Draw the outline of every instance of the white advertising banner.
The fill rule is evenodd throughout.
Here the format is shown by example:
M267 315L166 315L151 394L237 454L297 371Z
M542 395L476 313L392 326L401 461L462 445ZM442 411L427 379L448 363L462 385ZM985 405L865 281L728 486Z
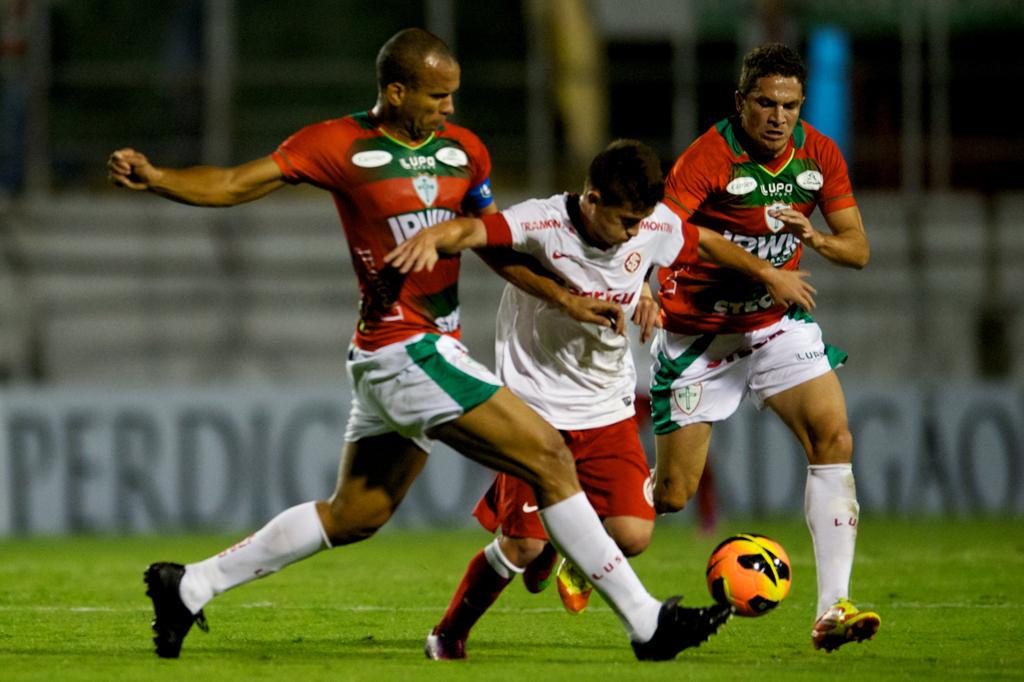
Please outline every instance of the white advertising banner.
M106 388L19 389L0 391L0 536L86 532L241 531L258 527L283 508L306 500L326 498L333 488L350 398L347 387L254 387L117 390ZM863 512L886 514L975 514L1024 516L1024 394L1018 386L966 384L934 386L846 386L851 428L854 435L857 489ZM747 407L714 429L710 460L719 504L726 515L801 514L806 460L794 439L774 415ZM463 526L475 523L469 514L493 474L439 444L391 524L398 526ZM645 426L648 449L653 462L653 440ZM686 520L689 511L671 518Z

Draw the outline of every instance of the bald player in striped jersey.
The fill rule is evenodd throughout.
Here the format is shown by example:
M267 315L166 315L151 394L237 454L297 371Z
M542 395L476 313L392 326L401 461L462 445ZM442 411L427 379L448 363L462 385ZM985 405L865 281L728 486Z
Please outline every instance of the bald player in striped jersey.
M852 470L852 447L843 392L834 370L847 355L823 342L820 328L805 308L774 300L761 282L710 263L678 263L659 272L662 329L654 337L651 397L657 452L654 497L658 512L679 511L693 495L705 465L713 423L728 418L748 393L758 407L769 406L791 430L805 450L809 462L805 493L805 516L814 542L819 599L812 631L813 647L830 651L846 643L873 638L881 623L877 613L860 610L851 603L849 589L859 512ZM835 143L799 117L805 94L806 69L800 55L784 45L770 43L746 54L735 99L736 114L724 119L698 138L677 160L666 182L666 204L691 223L717 232L777 268L798 271L803 248L810 248L837 265L862 269L869 259L869 245L843 157ZM814 230L809 219L816 206L822 212L830 233Z
M260 198L288 184L306 183L331 192L346 235L361 293L358 325L348 351L346 368L353 394L336 488L330 499L311 501L285 510L257 532L224 552L195 563L158 562L149 566L144 576L153 605L156 652L161 657L178 658L184 638L194 623L205 629L204 607L214 596L331 547L367 539L388 521L426 462L432 441L439 439L473 460L521 478L533 488L550 541L587 574L598 576L602 595L614 605L638 659L665 660L709 637L728 617L728 610L682 607L675 598L660 602L647 592L581 491L572 456L557 431L505 388L492 372L473 360L459 340L458 258L447 259L431 272L405 275L387 267L383 259L390 250L433 223L458 215L495 213L489 183L490 161L486 148L472 132L446 121L454 112L453 97L460 84L460 66L441 40L422 29L406 29L384 44L377 58L378 98L372 110L302 128L267 156L230 168L198 166L183 169L157 168L140 152L127 148L114 151L108 159L108 176L116 185L199 206L231 206ZM575 296L565 298L565 308L576 318L610 326L621 312L616 303ZM503 272L514 280L516 264Z

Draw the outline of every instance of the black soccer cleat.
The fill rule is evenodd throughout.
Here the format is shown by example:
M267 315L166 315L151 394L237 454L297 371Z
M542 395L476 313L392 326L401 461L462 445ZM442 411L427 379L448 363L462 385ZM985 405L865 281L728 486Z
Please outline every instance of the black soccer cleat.
M698 646L712 635L728 620L732 613L732 607L724 604L715 604L698 608L688 608L679 605L680 595L668 599L662 604L655 633L649 641L641 643L637 642L631 643L638 660L664 661L673 659L682 650Z
M180 599L179 586L185 571L185 567L177 563L159 562L150 565L145 572L144 581L147 586L146 595L153 601L154 617L152 624L157 655L163 658L178 658L184 638L194 623L203 631L208 631L208 626L202 610L193 615Z

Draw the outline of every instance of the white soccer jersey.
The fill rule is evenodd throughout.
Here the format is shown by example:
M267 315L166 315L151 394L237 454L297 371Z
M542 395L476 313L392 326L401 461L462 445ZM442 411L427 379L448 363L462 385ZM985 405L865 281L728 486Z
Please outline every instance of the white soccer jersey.
M497 317L496 350L497 373L507 386L556 428L568 430L595 428L633 417L636 374L628 339L603 326L578 322L565 313L509 284L504 290ZM529 254L562 279L572 293L620 303L628 320L637 306L646 275L652 266L666 266L680 259L692 263L697 257L698 232L661 203L641 224L638 235L623 244L603 249L585 243L571 222L566 202L579 200L575 195L559 194L546 199L527 201L485 218L489 233L489 245L510 244L515 250Z

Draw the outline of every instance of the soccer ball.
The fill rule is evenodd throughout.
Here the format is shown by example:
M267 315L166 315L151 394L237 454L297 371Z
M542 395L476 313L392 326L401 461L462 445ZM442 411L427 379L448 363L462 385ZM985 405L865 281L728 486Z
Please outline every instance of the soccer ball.
M707 585L712 596L720 603L727 603L733 606L737 615L754 617L762 615L776 607L788 594L791 583L791 570L788 556L782 546L768 537L751 533L742 533L727 538L716 547L709 558L706 571Z

